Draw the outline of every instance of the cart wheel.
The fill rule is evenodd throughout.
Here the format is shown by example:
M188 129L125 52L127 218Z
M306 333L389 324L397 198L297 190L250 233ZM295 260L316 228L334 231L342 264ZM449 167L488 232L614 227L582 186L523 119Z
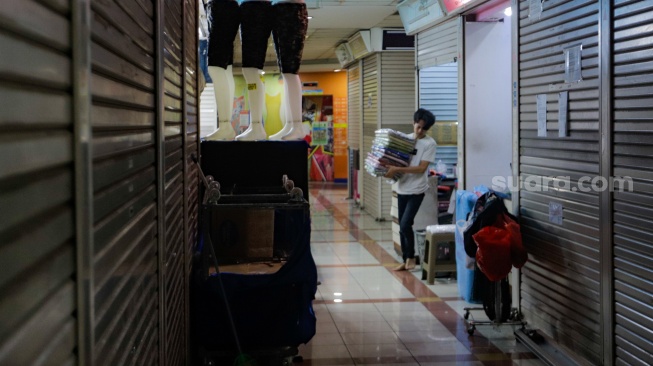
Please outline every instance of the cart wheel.
M471 325L473 326L469 326L467 330L469 335L470 335L470 336L474 334L475 330L475 326Z
M469 311L466 311L464 315L464 319L467 320L469 319L469 315L470 315Z
M284 358L281 365L284 366L289 366L293 364L294 358L295 357L292 356Z

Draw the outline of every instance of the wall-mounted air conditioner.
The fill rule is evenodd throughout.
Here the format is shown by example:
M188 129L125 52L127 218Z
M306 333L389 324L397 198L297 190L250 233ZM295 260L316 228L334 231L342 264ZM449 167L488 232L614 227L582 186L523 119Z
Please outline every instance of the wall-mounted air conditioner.
M402 0L397 6L406 34L411 35L415 34L420 31L433 25L440 19L445 16L440 1L436 0Z
M350 47L348 43L342 43L337 46L336 47L335 52L341 66L342 67L344 67L355 60L354 56L352 54Z
M350 37L347 43L349 47L354 58L357 59L361 58L372 52L370 30L361 30Z
M371 43L373 52L394 51L413 50L415 49L414 36L406 34L405 30L402 28L371 28Z

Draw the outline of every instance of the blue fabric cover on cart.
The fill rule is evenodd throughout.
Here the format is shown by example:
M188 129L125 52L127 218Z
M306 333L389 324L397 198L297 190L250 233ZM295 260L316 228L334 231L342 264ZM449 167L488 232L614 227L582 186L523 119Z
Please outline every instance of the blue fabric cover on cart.
M456 191L456 201L455 212L456 230L455 234L456 250L457 283L460 296L466 301L470 303L483 303L483 298L474 298L473 294L474 282L474 270L465 268L469 258L466 253L464 246L464 239L463 234L469 213L473 210L475 204L478 197L476 192L484 193L490 190L484 186L475 187L475 192L459 190Z
M270 348L290 346L294 347L307 342L314 336L316 329L316 318L312 307L312 303L317 289L317 273L316 266L310 251L310 214L307 203L304 209L275 209L275 234L280 230L289 230L291 242L295 243L286 263L276 273L249 275L230 273L220 273L242 349ZM192 336L204 348L214 350L235 350L236 346L219 286L219 279L216 274L207 277L196 274L192 280L191 318ZM202 248L202 257L206 255L206 248ZM210 241L201 240L205 246ZM203 237L208 236L204 229ZM203 215L207 211L203 207Z

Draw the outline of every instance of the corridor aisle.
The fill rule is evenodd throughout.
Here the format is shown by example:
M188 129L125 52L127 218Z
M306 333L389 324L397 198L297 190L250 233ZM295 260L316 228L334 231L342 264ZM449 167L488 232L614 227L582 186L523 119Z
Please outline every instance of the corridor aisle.
M473 336L469 336L462 318L463 307L470 305L459 299L455 279L436 279L434 286L420 280L419 272L392 272L400 259L393 247L390 221L378 222L348 199L345 187L324 183L311 183L310 190L312 225L311 251L317 265L319 284L314 305L317 318L317 333L307 345L300 346L300 354L304 360L300 365L420 365L424 366L473 365L544 365L533 354L515 340L513 326L479 326ZM477 320L484 320L482 312L471 312Z

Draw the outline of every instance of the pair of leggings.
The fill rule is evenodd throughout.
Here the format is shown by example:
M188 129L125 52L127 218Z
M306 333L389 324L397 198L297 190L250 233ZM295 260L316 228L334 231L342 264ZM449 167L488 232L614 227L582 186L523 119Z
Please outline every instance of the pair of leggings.
M209 36L208 55L208 65L220 67L224 69L233 64L234 48L234 42L237 34L241 19L241 15L240 8L237 1L231 0L213 0L210 6L210 10L211 32Z
M243 49L243 58L242 63L243 67L263 69L267 51L268 37L272 34L279 66L282 73L290 73L297 74L300 66L308 23L306 5L302 3L280 3L273 5L264 1L250 1L241 4L241 30Z
M402 256L404 262L409 258L415 258L415 240L413 228L414 219L426 194L422 193L423 194L408 195L398 194L398 215L400 227L400 237Z

